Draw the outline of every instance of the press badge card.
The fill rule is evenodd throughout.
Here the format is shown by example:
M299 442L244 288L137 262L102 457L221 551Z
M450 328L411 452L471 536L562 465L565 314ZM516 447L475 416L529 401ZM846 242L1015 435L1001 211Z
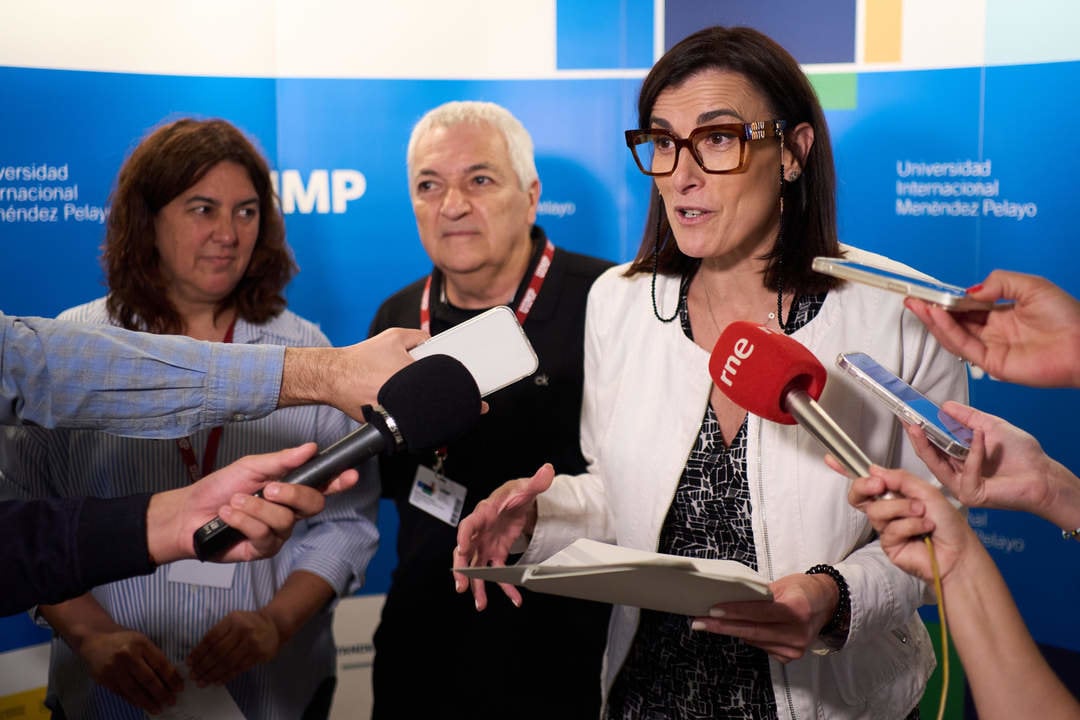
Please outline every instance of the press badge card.
M425 465L419 465L409 498L410 504L454 527L458 525L467 490L464 486L436 473Z
M209 587L228 588L232 586L235 569L235 563L221 563L203 562L193 559L186 559L170 563L167 572L168 581Z

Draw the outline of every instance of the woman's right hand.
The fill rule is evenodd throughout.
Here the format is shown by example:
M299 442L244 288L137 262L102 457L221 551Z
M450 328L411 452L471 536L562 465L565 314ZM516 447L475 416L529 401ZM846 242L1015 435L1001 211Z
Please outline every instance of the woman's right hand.
M530 478L521 478L506 482L476 506L472 513L462 520L458 527L457 545L453 552L453 567L503 566L514 543L521 536L531 536L537 517L536 497L551 486L555 473L552 465L545 464ZM465 575L454 572L455 590L461 594L471 585L477 609L482 611L486 606L486 592L483 580L469 580ZM516 606L521 606L521 594L514 585L499 583L500 587Z

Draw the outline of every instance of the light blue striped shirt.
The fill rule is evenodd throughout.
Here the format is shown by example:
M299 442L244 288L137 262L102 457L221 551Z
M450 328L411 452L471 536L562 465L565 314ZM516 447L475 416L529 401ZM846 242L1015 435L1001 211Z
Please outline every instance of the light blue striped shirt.
M255 610L266 605L291 572L302 569L322 577L341 595L359 588L367 564L377 547L378 534L374 522L378 496L377 484L363 481L350 491L328 498L326 511L297 525L292 537L275 558L237 565L230 589L169 582L167 566L152 574L98 587L92 593L118 624L144 632L178 667L214 624L232 610ZM187 472L175 440L136 440L80 430L51 431L20 428L8 432L16 441L23 467L13 474L30 497L54 494L112 496L174 488L188 483ZM322 679L336 674L336 650L331 629L331 608L324 609L299 630L273 661L255 667L226 686L247 718L297 720ZM260 420L224 425L217 458L217 468L247 454L266 452L316 439L322 448L350 432L357 424L328 406L283 408ZM94 683L83 663L61 639L52 644L48 698L60 700L68 717L143 720L143 713ZM312 324L287 311L260 327L237 321L234 342L303 346L327 346L326 337ZM65 312L62 317L83 322L105 322L103 299ZM191 437L196 456L201 460L209 431L202 431Z
M48 427L79 427L143 437L176 437L227 421L262 417L276 408L282 376L284 349L270 346L247 347L201 342L187 338L136 333L114 327L91 327L41 318L0 315L0 424L11 425L21 421Z

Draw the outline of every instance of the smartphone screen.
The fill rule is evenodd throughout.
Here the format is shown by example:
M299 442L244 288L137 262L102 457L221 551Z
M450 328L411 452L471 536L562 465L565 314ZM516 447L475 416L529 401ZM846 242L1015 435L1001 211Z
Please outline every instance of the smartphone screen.
M938 406L914 388L865 353L846 353L839 356L837 363L875 396L889 407L895 415L905 422L918 425L926 432L927 436L938 448L955 457L962 458L966 456L972 439L971 430L940 410Z
M434 354L446 354L460 361L472 374L483 397L534 373L538 366L538 359L532 346L512 310L506 306L497 306L434 336L408 351L416 359Z

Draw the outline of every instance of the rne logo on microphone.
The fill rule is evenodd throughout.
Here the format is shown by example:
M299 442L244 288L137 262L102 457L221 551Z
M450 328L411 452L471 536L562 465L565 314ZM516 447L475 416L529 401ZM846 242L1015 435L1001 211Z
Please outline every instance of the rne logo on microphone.
M727 357L720 375L719 380L729 387L733 387L733 381L742 363L751 356L754 351L754 345L746 338L739 338L734 344L732 353Z

